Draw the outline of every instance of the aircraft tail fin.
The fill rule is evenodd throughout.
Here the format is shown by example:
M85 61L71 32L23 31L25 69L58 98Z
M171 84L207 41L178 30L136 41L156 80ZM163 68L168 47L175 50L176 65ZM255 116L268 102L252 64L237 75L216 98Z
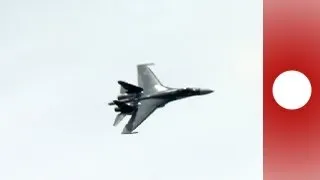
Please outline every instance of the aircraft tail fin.
M138 85L143 88L145 94L146 93L152 93L160 91L167 90L168 88L163 85L154 73L149 66L154 65L154 63L149 63L147 64L141 64L137 65L138 75Z

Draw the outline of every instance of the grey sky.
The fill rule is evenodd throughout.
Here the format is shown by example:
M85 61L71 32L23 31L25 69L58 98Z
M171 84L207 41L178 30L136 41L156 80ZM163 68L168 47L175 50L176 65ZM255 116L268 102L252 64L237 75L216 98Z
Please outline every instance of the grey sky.
M250 0L201 1L179 0L135 0L83 0L79 1L43 0L24 1L20 0L5 0L0 3L0 180L19 180L23 179L42 180L123 180L129 178L135 180L190 180L253 180L262 179L262 1ZM169 104L164 108L157 111L137 129L140 133L132 136L120 135L124 122L117 128L112 127L115 116L113 109L104 104L115 97L120 90L116 82L119 79L137 83L136 63L155 62L154 71L163 84L174 87L190 86L216 89L216 92L207 96L191 98Z

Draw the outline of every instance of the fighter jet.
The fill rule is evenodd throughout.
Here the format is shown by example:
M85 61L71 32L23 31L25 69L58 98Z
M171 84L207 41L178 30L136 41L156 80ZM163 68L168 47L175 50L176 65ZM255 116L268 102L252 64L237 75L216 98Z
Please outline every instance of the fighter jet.
M120 94L117 99L109 103L109 105L116 105L115 111L120 112L117 116L113 126L115 126L127 115L131 115L130 119L123 129L122 134L135 134L134 130L142 123L157 109L163 107L170 102L181 99L189 97L209 94L215 91L210 89L192 88L189 87L185 88L175 88L164 86L149 67L155 63L150 63L146 64L137 64L138 80L138 86L122 81L118 81L121 87Z

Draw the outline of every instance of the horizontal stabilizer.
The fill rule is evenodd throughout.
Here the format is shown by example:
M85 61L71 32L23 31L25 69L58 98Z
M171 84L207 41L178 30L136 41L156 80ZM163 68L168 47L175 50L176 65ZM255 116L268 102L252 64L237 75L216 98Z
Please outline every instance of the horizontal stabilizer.
M140 63L142 64L138 64L138 66L154 66L156 64L154 63Z
M113 126L117 126L124 118L126 115L126 114L121 113L117 115L115 120Z
M122 88L121 93L130 93L128 94L133 93L139 93L143 91L143 88L140 87L123 81L118 81L118 83ZM125 92L124 91L125 89Z

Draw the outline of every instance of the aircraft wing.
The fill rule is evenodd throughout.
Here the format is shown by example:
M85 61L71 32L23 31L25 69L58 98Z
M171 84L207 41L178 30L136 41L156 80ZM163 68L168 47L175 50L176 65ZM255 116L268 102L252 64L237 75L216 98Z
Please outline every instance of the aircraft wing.
M164 99L148 99L140 101L141 104L139 105L137 110L134 112L129 121L125 127L122 132L122 134L132 134L135 132L131 132L134 130L143 122L160 106L164 104L166 100Z
M150 64L141 64L137 65L138 79L138 86L142 88L143 88L144 94L151 94L160 91L167 90L167 88L163 86L159 79L157 77L151 69L150 66L155 65L152 63L148 63Z

